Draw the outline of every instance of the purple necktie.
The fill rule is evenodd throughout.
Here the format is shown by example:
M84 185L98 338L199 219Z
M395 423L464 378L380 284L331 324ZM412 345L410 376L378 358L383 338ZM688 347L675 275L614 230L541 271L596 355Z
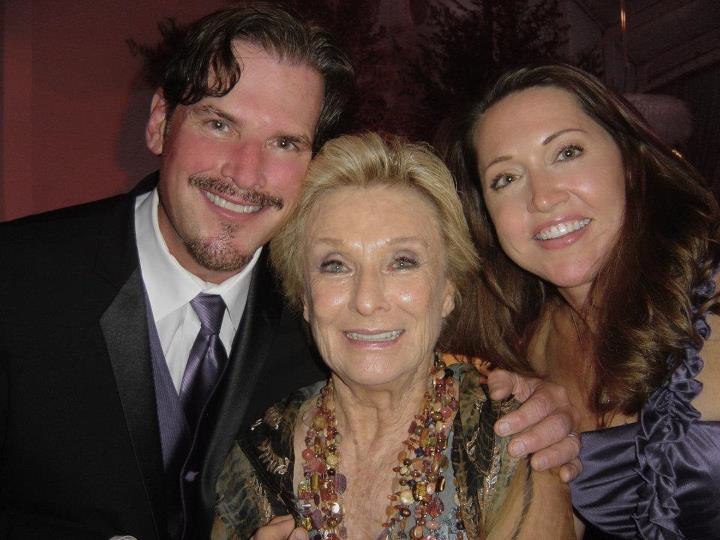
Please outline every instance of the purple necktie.
M227 354L219 336L226 305L221 296L209 294L199 293L190 303L200 320L201 328L191 349L188 361L181 384L180 399L188 421L192 430L196 427L206 402L214 388L220 374L227 361Z

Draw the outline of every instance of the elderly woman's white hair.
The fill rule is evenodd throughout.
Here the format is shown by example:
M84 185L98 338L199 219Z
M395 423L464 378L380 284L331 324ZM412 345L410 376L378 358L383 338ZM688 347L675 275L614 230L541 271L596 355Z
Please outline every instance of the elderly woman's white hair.
M373 132L356 135L346 135L332 140L325 144L311 163L298 203L282 230L271 243L271 261L282 279L286 295L293 306L300 308L305 290L304 272L306 249L304 236L307 219L324 196L337 189L345 187L361 188L380 186L408 189L419 194L431 204L435 211L443 240L447 250L447 274L457 291L462 291L476 275L478 260L451 173L427 145L411 143L398 136L381 136ZM456 292L456 304L461 300Z

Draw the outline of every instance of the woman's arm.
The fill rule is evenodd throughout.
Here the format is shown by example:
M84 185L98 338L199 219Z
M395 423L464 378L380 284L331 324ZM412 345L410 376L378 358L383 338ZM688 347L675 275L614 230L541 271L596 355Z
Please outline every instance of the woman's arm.
M556 470L536 471L530 468L528 459L524 458L518 460L511 480L504 493L495 493L491 501L486 504L486 514L483 521L483 529L488 540L498 540L511 538L521 540L576 540L569 488L561 481Z
M499 419L519 407L517 400L496 401L490 400L488 387L479 383L481 376L472 370L464 370L461 377L458 413L453 426L453 469L462 517L468 531L468 537L497 538L575 540L569 487L562 482L556 469L533 471L528 457L513 457L508 451L511 441L510 437L499 437L492 428Z

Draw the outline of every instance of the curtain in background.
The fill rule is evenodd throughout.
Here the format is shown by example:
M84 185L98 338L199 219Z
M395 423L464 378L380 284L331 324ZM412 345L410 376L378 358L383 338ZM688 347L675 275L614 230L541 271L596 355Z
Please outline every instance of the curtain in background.
M697 72L689 74L658 90L658 92L674 95L682 99L688 104L693 116L693 130L686 146L683 150L686 158L712 183L715 194L720 198L720 63L704 68Z

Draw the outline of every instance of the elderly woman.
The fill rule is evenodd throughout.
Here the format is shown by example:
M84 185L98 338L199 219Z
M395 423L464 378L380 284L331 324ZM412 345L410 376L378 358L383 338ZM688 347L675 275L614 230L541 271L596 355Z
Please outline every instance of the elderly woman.
M566 387L582 414L584 472L571 488L576 511L589 526L588 537L596 530L622 538L718 538L720 527L720 340L710 337L711 329L720 327L717 286L720 260L720 211L707 185L687 162L657 140L634 110L590 75L568 66L545 66L508 73L467 116L448 155L456 169L482 262L478 296L482 301L464 307L484 315L462 348L492 361L527 356L534 368Z
M318 348L331 373L328 381L296 392L284 402L270 408L230 453L216 487L219 495L212 538L248 538L274 516L292 513L296 524L309 532L310 538L349 538L358 539L573 538L569 494L555 473L531 471L527 458L512 459L506 451L507 439L496 437L491 427L500 414L514 407L514 401L492 402L478 372L468 365L445 366L437 352L452 324L446 321L460 301L459 293L476 277L476 256L450 172L427 148L369 134L341 137L325 145L311 166L297 208L283 232L272 243L272 259L283 279L287 296L304 314Z

